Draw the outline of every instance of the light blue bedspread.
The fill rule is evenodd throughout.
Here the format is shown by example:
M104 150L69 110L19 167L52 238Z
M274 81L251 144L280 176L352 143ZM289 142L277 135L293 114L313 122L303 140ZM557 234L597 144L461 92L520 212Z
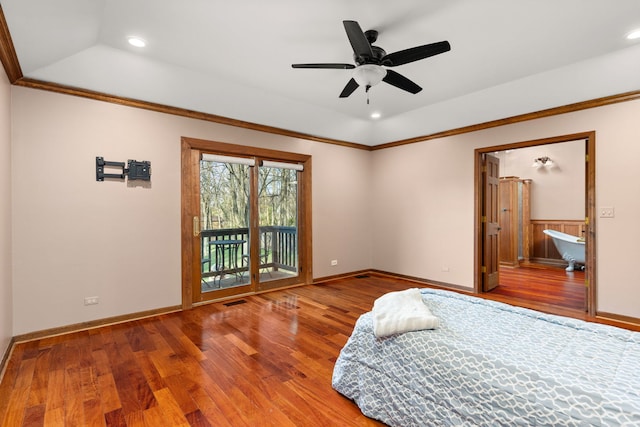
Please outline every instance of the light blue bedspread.
M355 401L364 414L393 426L625 426L640 426L640 333L543 313L442 290L421 289L423 299L433 314L440 318L440 328L377 338L373 334L371 313L362 314L336 363L333 374L333 386L338 392Z

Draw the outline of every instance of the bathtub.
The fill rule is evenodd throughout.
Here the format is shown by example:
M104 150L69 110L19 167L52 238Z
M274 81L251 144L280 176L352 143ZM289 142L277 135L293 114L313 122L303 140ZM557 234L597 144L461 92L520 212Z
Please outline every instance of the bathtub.
M565 271L574 271L575 264L585 264L585 240L582 238L554 230L546 229L542 231L551 238L556 248L561 255L563 259L569 263L569 264Z

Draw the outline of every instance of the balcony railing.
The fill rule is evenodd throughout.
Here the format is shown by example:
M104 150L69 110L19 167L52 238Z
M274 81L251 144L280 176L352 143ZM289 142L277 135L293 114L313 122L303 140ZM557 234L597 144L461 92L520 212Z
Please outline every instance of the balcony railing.
M230 229L201 230L201 256L202 278L230 275L242 276L249 269L249 228L234 228ZM259 228L259 267L261 271L277 271L281 269L292 272L297 272L298 268L297 237L297 227L265 226Z

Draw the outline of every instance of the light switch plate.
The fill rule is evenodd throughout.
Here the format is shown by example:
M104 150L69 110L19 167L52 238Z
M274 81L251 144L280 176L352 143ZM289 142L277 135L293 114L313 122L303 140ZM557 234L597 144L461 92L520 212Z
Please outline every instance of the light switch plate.
M599 209L600 213L600 217L603 218L614 218L615 214L614 209L613 207L602 207Z
M91 297L85 297L84 300L84 305L94 305L99 303L99 297L95 296Z

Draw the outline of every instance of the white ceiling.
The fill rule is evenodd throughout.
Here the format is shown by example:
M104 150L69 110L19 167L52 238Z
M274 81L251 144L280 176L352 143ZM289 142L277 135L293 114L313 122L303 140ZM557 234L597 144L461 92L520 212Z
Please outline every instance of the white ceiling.
M322 0L0 0L24 77L212 114L331 139L373 145L401 140L568 104L640 89L640 40L626 40L626 34L640 27L640 0ZM379 30L377 45L390 52L448 39L452 51L393 69L424 87L415 96L382 82L371 89L369 106L362 86L347 99L337 97L351 76L352 70L292 69L291 63L326 62L353 63L352 50L341 21L357 20L363 29ZM147 48L135 48L126 43L129 35L137 35L147 40ZM374 110L383 116L375 121L369 117Z

